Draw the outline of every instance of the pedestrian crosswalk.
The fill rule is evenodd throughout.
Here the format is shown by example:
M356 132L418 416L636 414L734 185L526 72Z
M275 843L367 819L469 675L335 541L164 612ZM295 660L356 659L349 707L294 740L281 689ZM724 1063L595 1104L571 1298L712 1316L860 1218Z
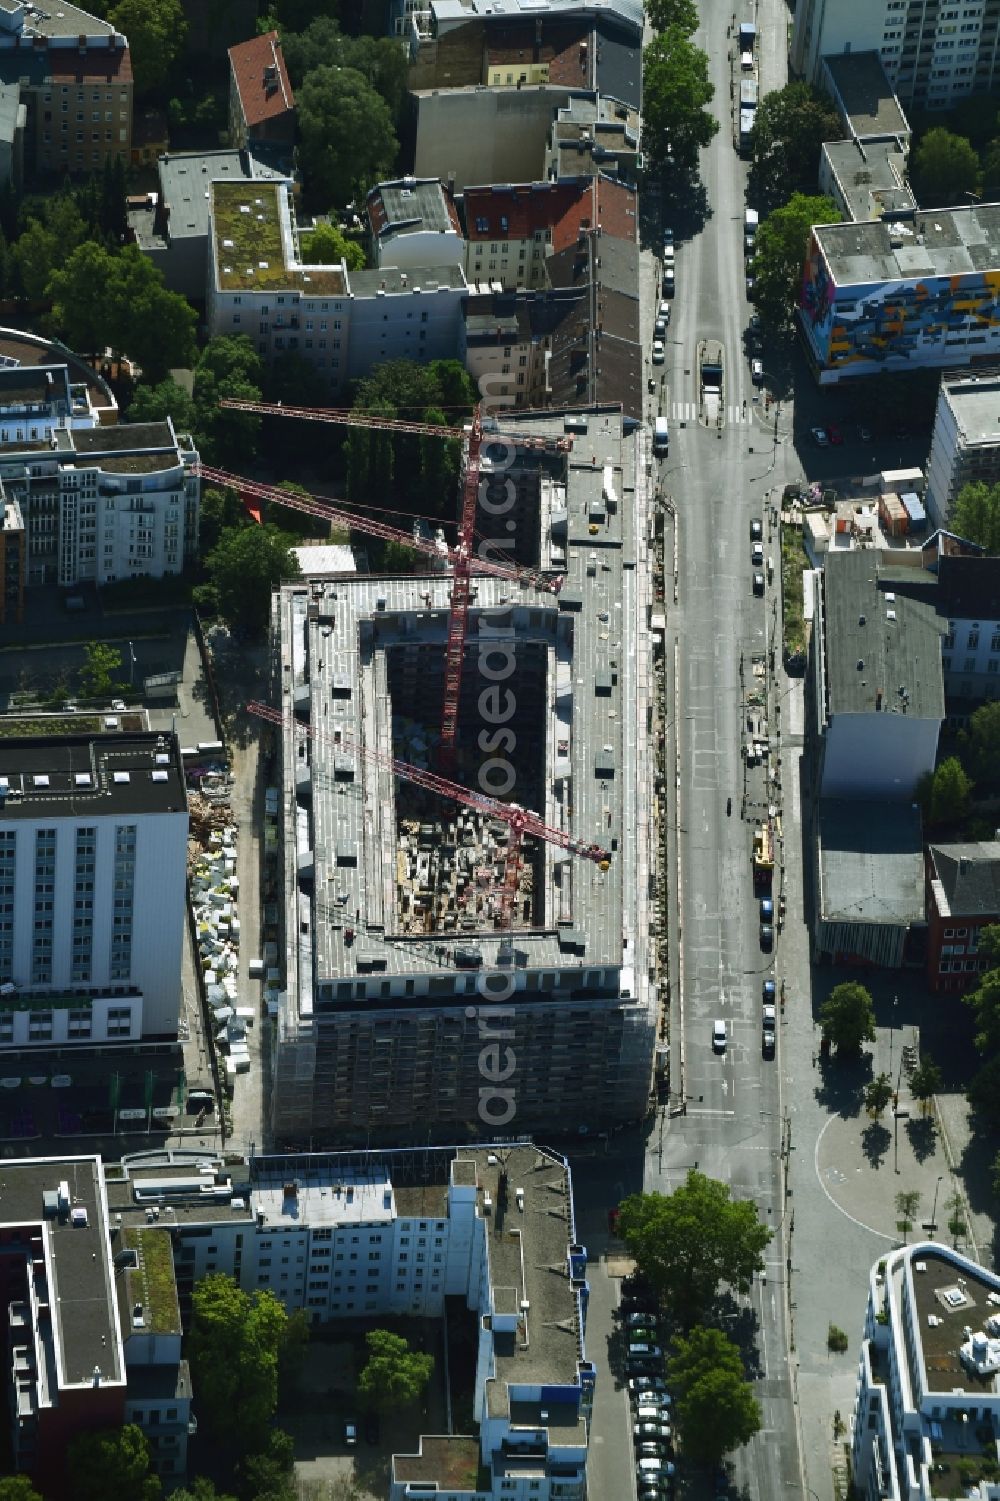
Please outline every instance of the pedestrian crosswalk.
M700 415L698 403L692 402L674 401L671 405L671 417L674 422L696 423L699 419ZM726 422L732 425L752 425L753 415L749 408L745 409L738 405L734 404L727 407Z

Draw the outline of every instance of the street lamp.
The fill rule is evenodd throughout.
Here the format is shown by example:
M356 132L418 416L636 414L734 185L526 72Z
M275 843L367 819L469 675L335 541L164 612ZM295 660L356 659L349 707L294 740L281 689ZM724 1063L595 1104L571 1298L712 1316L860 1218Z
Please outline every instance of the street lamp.
M890 1048L889 1073L891 1078L893 1062L893 1050L896 1010L898 1006L898 997L894 997L892 1005L892 1010L890 1024Z

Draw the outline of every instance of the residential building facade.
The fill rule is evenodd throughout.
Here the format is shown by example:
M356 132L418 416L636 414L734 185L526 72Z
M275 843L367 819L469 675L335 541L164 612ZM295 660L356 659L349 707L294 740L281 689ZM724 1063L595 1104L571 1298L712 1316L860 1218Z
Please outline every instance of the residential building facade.
M797 315L813 373L822 386L873 374L925 367L961 367L996 362L1000 351L1000 204L981 204L971 207L944 208L891 218L812 227Z
M585 257L588 237L609 237L635 242L637 234L637 194L630 186L598 175L552 182L466 188L463 201L466 224L466 274L470 284L499 285L503 290L535 289L548 285L547 258L574 247Z
M1000 68L1000 51L997 46L1000 7L992 0L955 0L942 4L935 0L842 0L797 0L789 58L794 71L813 83L821 81L823 59L833 53L877 51L888 75L903 103L928 110L947 109L966 95L990 93Z
M929 846L927 861L927 924L928 928L927 977L929 987L937 994L960 993L978 984L980 975L995 966L994 961L979 955L979 936L983 927L1000 923L1000 841L994 840L967 843Z
M465 1501L503 1501L513 1493L553 1501L582 1501L586 1488L588 1425L597 1372L586 1356L587 1252L576 1240L570 1171L563 1157L520 1137L502 1144L374 1152L253 1156L246 1162L204 1160L195 1165L171 1154L125 1160L122 1180L109 1184L110 1209L128 1226L155 1212L172 1239L180 1307L187 1308L197 1280L213 1269L235 1277L246 1291L270 1290L290 1310L303 1309L313 1324L375 1316L441 1318L447 1298L462 1302L475 1325L477 1354L472 1410L479 1437L424 1435L416 1453L393 1456L390 1494L394 1501L429 1490Z
M187 803L177 738L122 729L123 716L109 714L103 734L6 739L0 751L0 1052L86 1045L135 1043L142 1038L176 1038L181 991L180 969L186 896Z
M467 288L464 272L454 263L404 269L390 267L348 273L346 266L309 266L298 260L288 183L215 183L211 184L212 236L207 309L209 330L213 334L246 334L268 362L286 351L297 351L312 363L334 392L386 359L405 357L422 362L455 357L459 348L462 304Z
M229 48L230 80L229 123L229 145L237 149L263 143L282 146L290 153L294 144L296 123L294 96L285 63L278 33L273 30Z
M927 508L933 524L942 527L948 526L952 504L960 491L966 484L981 483L991 486L1000 483L1000 371L999 366L972 371L947 371L941 377L927 469Z
M452 193L437 178L422 179L409 175L397 181L380 183L368 192L367 213L375 265L403 270L447 263L462 266L465 260L464 236Z
M933 1239L891 1250L870 1271L868 1303L861 1346L852 1429L852 1477L856 1491L867 1501L887 1496L923 1501L965 1493L964 1470L970 1459L995 1455L1000 1429L1000 1396L995 1379L1000 1369L1000 1278L957 1251ZM994 1495L995 1482L986 1480L979 1494Z
M26 539L23 518L17 501L4 496L0 487L0 587L0 626L21 623L23 616L26 569Z
M130 161L133 105L133 79L127 38L111 24L67 2L46 9L18 0L11 0L0 9L0 83L18 87L26 112L24 166L25 176L100 172L106 160Z

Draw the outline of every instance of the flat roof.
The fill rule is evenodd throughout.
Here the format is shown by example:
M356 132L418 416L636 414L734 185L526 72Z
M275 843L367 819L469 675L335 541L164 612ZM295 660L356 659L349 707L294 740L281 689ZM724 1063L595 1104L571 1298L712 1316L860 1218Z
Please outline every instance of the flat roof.
M46 1266L49 1276L48 1300L57 1339L56 1359L60 1385L92 1385L94 1367L100 1367L104 1381L123 1382L124 1374L116 1317L107 1222L101 1188L101 1162L98 1156L5 1160L0 1168L0 1225L39 1230L48 1244ZM63 1181L69 1185L70 1209L86 1211L86 1225L74 1224L72 1213L45 1214L42 1195L56 1192Z
M430 7L438 26L459 24L467 20L499 18L510 20L526 15L533 20L547 16L569 15L574 16L599 14L627 26L641 36L643 24L643 12L641 0L431 0Z
M395 1484L423 1481L436 1481L441 1491L477 1494L488 1490L491 1482L488 1474L481 1474L480 1447L478 1439L472 1437L421 1435L417 1454L394 1454L392 1458L392 1473Z
M115 1251L130 1252L137 1264L132 1266L116 1262L116 1287L119 1303L119 1316L124 1338L131 1333L181 1334L181 1322L170 1234L167 1228L143 1228L136 1225L123 1227L114 1244Z
M61 736L0 739L0 818L5 823L51 818L81 820L125 814L175 813L187 815L187 795L177 736L111 732L98 736Z
M117 404L109 386L97 372L86 361L62 347L36 335L18 329L0 328L0 354L6 365L27 368L39 366L53 368L64 365L68 368L71 385L85 385L95 408L116 412Z
M437 178L421 179L407 177L378 184L369 191L367 203L372 230L378 236L419 231L461 234L461 228L455 204Z
M852 219L856 221L865 221L888 215L912 213L916 207L916 201L905 179L906 157L897 140L860 142L854 138L841 141L824 143L822 151L828 162Z
M872 923L876 925L907 925L925 916L925 884L920 815L911 804L825 798L820 804L818 823L821 899L819 916L825 923Z
M928 279L970 276L1000 269L1000 203L918 211L909 218L814 226L814 233L837 288L896 281L913 283Z
M950 1394L958 1391L984 1396L996 1396L998 1379L994 1376L980 1377L968 1370L959 1357L959 1348L965 1341L965 1327L982 1331L986 1319L999 1311L995 1300L1000 1289L1000 1281L964 1257L959 1264L925 1245L907 1248L906 1265L911 1277L916 1310L915 1327L918 1332L927 1384L930 1391Z
M939 396L951 410L962 440L966 446L995 446L1000 444L1000 365L973 372L950 372L942 376Z
M878 549L862 549L849 552L831 551L827 556L824 573L826 677L829 715L886 712L939 720L945 716L941 639L944 629L932 605L880 586L881 561Z
M876 51L833 54L824 57L823 61L831 82L834 99L853 134L859 138L884 135L909 137L909 125Z
M401 268L386 266L370 270L350 271L345 295L355 298L373 298L381 292L388 296L410 294L415 290L430 293L442 289L464 289L467 285L463 267L453 264L438 266L405 267Z
M88 39L101 38L105 43L108 36L122 36L111 23L96 17L91 13L64 0L59 0L58 8L48 8L38 5L25 12L21 34L26 38L34 34L51 38L71 38L75 41L78 36L85 35ZM6 36L12 38L18 33L9 31Z
M284 288L296 289L307 295L344 295L346 288L342 270L324 267L306 267L285 258L292 255L290 212L286 182L244 182L213 181L210 187L217 284L222 291L247 290L264 292Z
M254 150L221 150L217 151L163 154L158 161L158 177L165 208L169 211L168 238L174 240L207 235L210 216L208 185L214 181L284 181L288 174L278 166L269 164Z

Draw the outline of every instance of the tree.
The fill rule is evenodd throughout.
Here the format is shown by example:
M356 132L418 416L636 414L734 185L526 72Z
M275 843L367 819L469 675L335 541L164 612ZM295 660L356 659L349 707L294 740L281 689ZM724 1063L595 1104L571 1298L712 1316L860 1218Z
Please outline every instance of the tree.
M194 402L185 389L169 377L154 385L140 384L136 387L127 414L128 422L150 422L171 419L177 432L192 432L196 429L197 415Z
M0 1478L0 1501L43 1501L42 1497L35 1489L28 1477L24 1475L15 1475Z
M115 675L122 666L122 652L106 643L93 641L84 646L85 663L80 670L81 691L86 698L108 698L117 686Z
M294 1456L294 1444L290 1434L279 1429L271 1429L263 1435L265 1440L263 1448L253 1450L240 1461L239 1468L242 1495L249 1501L297 1501L298 1491L292 1483Z
M226 467L235 467L252 461L257 451L262 419L258 414L230 411L219 407L220 398L227 397L259 402L262 398L263 362L249 339L242 336L221 336L211 339L199 355L195 368L193 392L197 419L197 433L202 457Z
M920 792L927 818L932 825L953 825L959 823L967 816L970 796L973 784L956 757L948 757L935 770L928 786L923 782Z
M384 1329L375 1329L366 1334L368 1358L358 1380L358 1390L363 1400L373 1408L384 1411L411 1403L423 1392L433 1370L434 1362L432 1355L412 1350L405 1339Z
M978 782L996 784L1000 778L1000 701L992 701L983 704L972 713L967 731L963 732L960 742L963 763ZM1000 958L1000 944L996 956Z
M87 239L87 226L72 194L60 193L46 203L44 210L44 221L32 216L15 243L12 254L25 296L33 301L43 301L47 295L48 282L53 272L62 268L73 251Z
M118 0L109 10L108 19L128 38L137 93L143 95L155 90L164 82L175 59L180 56L187 30L187 24L180 0Z
M322 66L343 66L343 39L338 22L330 16L319 16L300 29L282 30L282 51L292 85L297 92L308 73Z
M911 155L909 171L917 198L923 208L961 202L967 190L975 190L979 181L980 164L978 156L968 139L939 126L927 131Z
M52 316L57 328L67 343L79 353L95 355L102 352L110 341L108 337L108 290L113 270L113 255L100 244L88 240L79 245L67 259L62 268L52 273L45 292L52 305Z
M863 1042L875 1040L875 1014L871 996L865 987L856 982L845 982L835 987L821 1007L819 1015L823 1035L843 1054L858 1053Z
M645 9L651 25L655 31L661 32L675 26L679 28L687 35L693 35L698 26L698 14L694 0L645 0Z
M691 1169L684 1184L670 1194L649 1193L629 1196L620 1205L619 1234L660 1297L670 1302L682 1319L692 1323L711 1303L723 1281L746 1293L754 1274L763 1269L762 1253L772 1238L772 1232L759 1221L755 1205L749 1200L732 1200L729 1186Z
M993 1128L1000 1126L1000 1055L995 1055L973 1077L966 1089L966 1096L970 1105L981 1118L984 1125Z
M719 1329L695 1327L688 1338L678 1337L674 1342L674 1353L668 1364L668 1382L675 1395L675 1412L684 1437L685 1453L697 1463L717 1463L723 1454L748 1442L761 1427L761 1412L745 1375L739 1350Z
M911 1190L898 1192L895 1197L896 1211L899 1217L898 1228L903 1230L905 1245L907 1234L912 1227L918 1210L921 1199L920 1191Z
M870 1082L864 1092L864 1100L866 1111L876 1119L882 1114L892 1099L894 1092L892 1082L888 1074L883 1072Z
M199 517L199 555L205 559L218 543L224 531L252 525L236 491L208 486L202 490Z
M766 94L757 108L751 135L752 160L751 177L754 198L765 209L776 208L794 192L809 193L816 183L823 142L840 139L842 132L839 117L828 96L804 82L791 82L783 88Z
M972 1009L975 1015L976 1030L975 1043L978 1050L985 1053L1000 1050L1000 969L994 969L983 975L977 988L965 995L964 1000Z
M690 41L682 26L673 25L657 35L644 51L644 144L660 168L671 166L683 175L691 175L697 170L699 149L709 146L720 125L708 108L714 96L714 86L709 80L707 55Z
M990 141L981 152L982 182L982 189L984 200L989 202L996 201L1000 193L1000 136Z
M373 183L390 172L398 152L398 143L388 106L361 74L352 69L321 66L308 73L297 95L298 117L304 175L309 192L329 203L342 204L362 196Z
M941 1089L943 1084L943 1076L940 1068L929 1055L925 1055L911 1075L909 1081L910 1090L914 1098L921 1103L922 1113L926 1114L929 1102Z
M798 301L810 234L814 224L839 222L840 216L833 201L829 198L795 193L783 206L776 209L760 224L755 236L755 250L752 266L755 283L754 302L762 320L777 330L787 326Z
M349 271L364 269L366 261L364 249L356 240L349 239L340 228L331 223L319 223L315 229L301 236L300 245L303 264L318 265L333 265L345 261Z
M105 311L108 327L108 341L116 352L130 354L140 365L151 384L164 378L170 367L186 367L194 360L196 315L186 298L165 288L162 272L132 243L110 258L109 278L105 296Z
M272 590L283 580L300 576L301 569L290 549L292 539L271 524L225 531L212 551L204 561L208 579L214 590L219 611L228 624L253 636L261 636L269 621Z
M980 956L995 963L1000 964L1000 924L991 924L983 927L979 930L978 949Z
M279 1357L288 1324L287 1311L269 1290L246 1293L230 1278L222 1274L210 1274L197 1283L192 1298L192 1322L189 1345L192 1373L199 1390L199 1407L211 1432L224 1439L266 1433L277 1404L277 1378ZM256 536L256 529L235 536ZM248 581L248 593L254 592L254 581Z
M988 485L980 480L962 486L951 507L948 519L950 529L965 538L982 546L992 556L1000 554L1000 484Z
M234 1497L217 1491L214 1484L209 1478L202 1476L195 1476L187 1486L174 1490L170 1493L170 1501L235 1501ZM4 1500L0 1494L0 1501Z
M140 1427L135 1424L127 1424L120 1428L103 1432L80 1433L68 1446L67 1457L68 1494L72 1494L74 1501L157 1501L161 1494L160 1481L150 1471L150 1446Z

